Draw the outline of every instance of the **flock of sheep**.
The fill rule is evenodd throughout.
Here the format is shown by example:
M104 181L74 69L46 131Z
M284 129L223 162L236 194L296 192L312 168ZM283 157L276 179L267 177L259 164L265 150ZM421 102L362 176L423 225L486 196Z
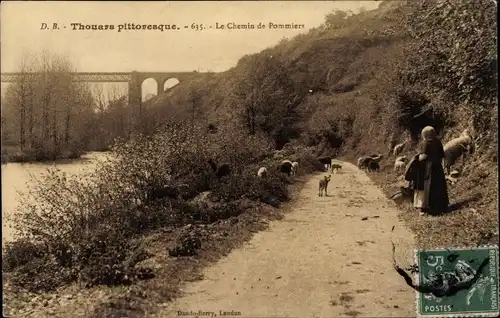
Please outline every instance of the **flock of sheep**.
M472 153L475 147L475 142L472 138L469 130L465 129L460 136L451 140L444 145L444 165L448 176L447 178L453 182L459 171L454 171L450 173L450 169L457 161L460 157L464 156L468 153ZM380 171L380 162L385 157L381 154L364 156L358 158L357 165L360 169L372 172L376 172ZM394 164L394 172L401 174L405 172L408 159L407 156L399 156L403 151L406 145L411 141L407 138L405 141L393 147L392 153L396 158ZM289 176L293 176L297 173L299 165L298 161L283 160L278 166L279 171ZM209 163L217 177L222 177L230 174L231 170L228 164L217 165L213 160L209 160ZM326 170L337 171L343 167L339 164L333 164L331 155L330 156L318 157L318 161L324 165ZM258 178L266 178L268 175L268 169L265 167L260 167L257 172ZM320 186L320 192L322 188L326 193L326 188L329 180L321 180L323 187Z
M447 175L447 179L453 184L460 173L456 170L450 172L450 168L455 164L460 157L465 157L467 153L473 153L477 139L473 141L470 132L467 128L457 137L449 141L443 146L444 154L444 165ZM409 138L393 147L392 153L396 158L394 164L394 172L401 174L405 174L408 158L404 155L400 155L404 150L406 145L410 143ZM381 154L374 155L363 156L358 159L357 164L358 168L372 172L376 172L380 171L380 162L385 157ZM289 175L295 175L298 168L298 162L292 162L289 160L284 160L279 166L280 171ZM343 167L340 164L332 162L333 158L330 156L318 157L318 161L324 165L326 170L337 171ZM331 174L319 180L318 196L328 195L327 192L328 184L331 180ZM257 173L259 178L265 178L267 175L267 169L264 167L260 167ZM408 193L400 193L399 198L410 197ZM408 189L401 187L402 192L408 191Z
M473 140L469 129L465 129L459 136L449 141L443 146L444 154L444 165L447 175L447 179L453 183L456 182L456 178L459 174L459 170L454 170L450 172L451 167L462 157L465 158L468 153L472 153L474 151L477 140ZM393 147L392 153L396 158L394 162L394 172L401 174L405 173L408 162L408 159L406 155L399 156L410 142L409 138ZM380 170L380 161L385 157L381 154L364 155L358 159L357 164L358 168L372 172L376 172ZM325 162L331 159L326 157L325 157Z
M450 175L450 169L457 161L461 157L473 151L475 147L475 143L472 138L468 129L465 129L460 136L451 140L444 145L444 150L445 156L444 161L444 165L448 175ZM370 172L375 172L380 170L380 162L385 157L381 154L376 155L362 156L357 160L357 166L361 169L365 169ZM408 139L394 147L392 153L396 158L394 164L394 171L398 173L404 173L408 159L407 156L398 156L404 149L410 140ZM298 172L299 163L295 161L283 160L278 167L279 171L289 176L294 175ZM212 159L208 161L213 171L219 178L230 174L231 170L230 166L226 164L217 165ZM319 162L325 165L327 170L341 169L341 165L337 164L332 164L332 156L324 156L317 158ZM257 172L258 178L266 178L269 170L265 167L260 167Z
M292 162L289 160L283 160L278 167L279 171L288 175L289 176L293 176L297 173L299 165L296 161ZM318 161L323 164L326 170L331 170L332 172L335 170L339 171L342 167L341 165L336 163L332 163L333 158L330 156L325 156L320 158L319 156ZM328 184L331 179L331 175L325 177L319 181L319 191L318 196L328 195L327 190ZM263 178L267 177L267 167L260 167L257 173L258 178Z
M284 160L279 164L278 169L279 171L289 176L294 176L298 172L299 164L297 161ZM333 158L330 156L317 157L319 163L323 164L326 170L331 170L331 172L341 170L343 166L337 163L333 163ZM257 175L259 178L263 178L267 177L268 171L266 167L260 167L258 170Z
M453 183L458 175L458 171L452 171L450 174L450 169L457 161L461 157L473 152L475 148L475 142L472 138L469 130L465 129L460 136L451 140L444 145L444 164L447 174L447 179ZM360 157L357 162L357 166L361 169L365 169L370 172L376 172L380 170L380 162L385 157L381 154ZM408 139L402 143L398 144L393 148L392 153L396 158L394 164L394 172L401 174L405 172L408 159L407 156L399 156L402 152L410 140ZM279 171L289 176L295 176L299 167L298 161L283 160L278 166ZM231 168L229 164L225 163L218 165L211 159L208 162L216 176L220 178L231 174ZM339 164L332 163L332 156L324 156L318 157L318 161L324 165L326 169L332 172L336 169L337 171L343 167ZM163 187L159 193L155 193L154 197L173 196L177 196L179 191L174 191L168 187ZM266 178L269 170L265 167L260 167L257 172L258 178ZM320 192L322 188L326 193L326 188L329 180L321 180L323 187L320 186Z

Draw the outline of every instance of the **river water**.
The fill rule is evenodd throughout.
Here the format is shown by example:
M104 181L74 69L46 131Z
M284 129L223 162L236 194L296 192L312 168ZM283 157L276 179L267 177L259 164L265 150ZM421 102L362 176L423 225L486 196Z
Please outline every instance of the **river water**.
M26 185L27 183L31 185L37 181L32 179L32 176L37 177L47 171L47 169L54 166L52 162L46 163L10 163L1 165L1 180L2 196L1 200L2 208L2 247L7 242L11 240L15 237L15 233L6 219L6 216L14 212L20 201L22 194L27 192ZM69 174L81 174L84 172L95 168L98 162L105 159L110 154L101 152L91 152L86 154L79 159L71 160L66 160L56 161L55 166L59 169Z

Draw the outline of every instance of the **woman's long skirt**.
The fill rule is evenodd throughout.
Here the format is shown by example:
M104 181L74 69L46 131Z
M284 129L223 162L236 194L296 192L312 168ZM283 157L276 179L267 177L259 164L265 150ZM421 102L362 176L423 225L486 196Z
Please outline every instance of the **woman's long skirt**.
M417 188L414 192L414 195L413 204L415 208L425 209L429 207L430 187L431 189L432 176L430 172L432 164L429 161L426 165L426 168L425 175L430 177L428 179L424 180L424 189L418 190Z
M424 189L420 190L415 190L414 199L414 207L427 210L430 214L439 214L448 210L449 200L447 186L444 171L440 164L431 165L429 162L426 166L426 170L425 175L430 177L424 181Z

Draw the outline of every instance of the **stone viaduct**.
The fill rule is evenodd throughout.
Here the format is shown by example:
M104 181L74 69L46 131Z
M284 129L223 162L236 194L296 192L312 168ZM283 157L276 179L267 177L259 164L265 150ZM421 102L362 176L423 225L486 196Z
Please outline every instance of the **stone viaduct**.
M153 78L157 84L157 95L164 91L164 85L167 80L172 79L176 79L181 82L189 78L195 77L201 73L195 71L191 72L143 72L133 71L131 72L77 72L73 73L73 81L80 82L119 82L128 83L128 89L129 105L136 106L140 109L142 102L142 84L146 79ZM1 82L17 82L24 78L26 80L42 80L43 73L5 73L1 72Z

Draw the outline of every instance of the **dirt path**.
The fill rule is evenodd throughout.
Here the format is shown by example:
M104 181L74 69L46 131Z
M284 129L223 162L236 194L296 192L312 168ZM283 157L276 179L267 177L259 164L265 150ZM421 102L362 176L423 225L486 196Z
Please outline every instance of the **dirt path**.
M392 268L391 227L396 226L392 236L397 245L398 261L407 264L412 262L413 236L398 219L396 209L366 175L351 164L343 162L343 172L332 175L328 197L318 197L317 190L319 174L306 183L293 208L284 220L273 222L268 231L258 233L242 248L234 251L215 265L206 269L204 280L187 284L183 290L184 296L171 303L159 313L156 317L209 316L212 311L218 316L223 316L220 311L233 312L233 316L252 317L340 317L345 316L402 317L415 315L415 294Z

